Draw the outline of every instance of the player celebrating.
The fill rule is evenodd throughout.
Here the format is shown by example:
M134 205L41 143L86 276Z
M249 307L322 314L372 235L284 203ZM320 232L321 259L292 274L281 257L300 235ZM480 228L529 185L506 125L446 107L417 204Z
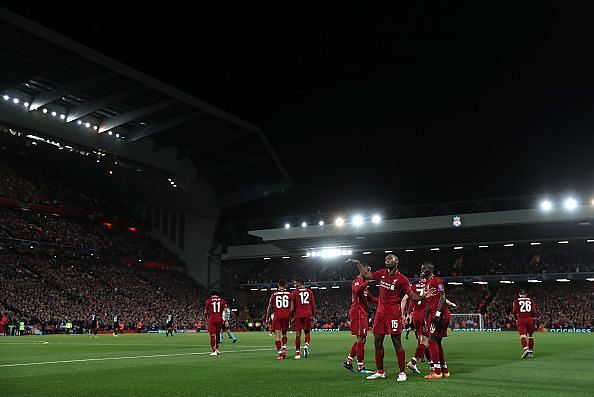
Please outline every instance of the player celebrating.
M237 339L231 330L231 310L228 306L222 313L223 323L222 330L220 334L220 340L222 344L224 334L226 332L228 336L232 341L232 343L236 343Z
M172 314L168 314L167 316L166 323L166 336L168 337L169 335L173 336L173 316Z
M352 281L352 301L349 313L351 328L351 334L355 336L355 340L347 357L347 360L343 363L343 367L355 373L352 364L355 356L357 359L357 373L362 374L371 374L372 372L365 369L364 364L365 346L367 331L369 325L368 304L369 300L376 304L380 301L368 292L368 287L369 283L363 279L361 273ZM365 269L371 273L371 267L366 265Z
M219 335L221 331L223 321L221 312L227 307L225 300L219 297L218 291L214 290L210 294L210 299L207 300L205 304L205 314L208 318L208 333L210 334L211 356L216 356L220 354L218 349L220 341L219 339Z
M278 351L278 355L277 360L282 360L286 358L287 331L289 327L290 311L290 293L286 288L287 284L286 280L282 279L278 281L278 290L273 293L270 298L266 314L266 323L271 319L272 321L272 327L275 332L275 344ZM282 346L281 343L281 333L282 335ZM270 317L272 313L273 318Z
M311 325L315 320L315 302L314 295L312 290L304 287L304 282L301 278L294 281L296 289L290 294L290 312L294 318L294 330L296 334L295 345L296 343L296 352L295 359L300 359L301 357L300 352L301 332L303 329L305 336L304 355L305 359L309 357L309 350Z
M427 299L425 314L425 326L429 333L429 347L431 359L433 366L432 372L424 377L426 379L440 379L444 377L450 377L451 375L448 369L442 344L442 338L447 336L447 330L450 320L450 313L446 301L444 284L442 280L434 275L434 264L426 263L421 266L421 276L427 280L425 287L426 294L430 290L436 291L436 295Z
M402 295L407 295L415 301L426 299L412 291L407 277L402 274L396 269L399 261L396 255L390 254L385 257L385 268L372 273L366 269L358 260L352 259L346 261L356 263L363 280L376 280L379 284L379 304L376 313L373 327L376 365L376 372L366 378L370 380L385 378L383 366L384 353L383 342L386 335L390 335L397 355L400 372L396 381L405 381L407 377L405 371L405 352L401 342L401 335L403 324L403 320L400 308L401 299ZM432 296L432 292L430 292L426 297Z
M516 316L517 328L520 335L523 352L521 358L523 359L527 357L532 358L534 357L533 353L534 341L533 337L534 327L534 318L537 312L536 306L533 300L527 296L526 290L522 289L519 292L519 296L514 299L512 314ZM529 338L527 343L526 338L527 333Z

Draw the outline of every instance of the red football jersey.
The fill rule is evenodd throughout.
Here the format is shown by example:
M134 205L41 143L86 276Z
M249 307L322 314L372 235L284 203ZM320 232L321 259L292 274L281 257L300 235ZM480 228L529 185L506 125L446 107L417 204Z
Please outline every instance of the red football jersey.
M512 313L518 316L518 318L532 318L536 316L537 311L535 303L531 298L527 297L516 297L513 304L513 308Z
M270 298L269 303L273 308L274 319L289 318L289 313L290 293L288 290L279 288L278 290L271 294Z
M365 281L358 276L352 281L352 301L350 311L350 316L353 318L368 317L368 303L369 297L368 288L369 282Z
M294 306L294 318L301 317L309 318L315 316L315 302L314 295L311 289L303 287L295 290L291 292L291 298L293 302Z
M439 303L441 293L445 293L445 289L443 281L438 277L433 275L426 281L425 288L425 293L432 289L434 290L435 295L429 298L424 300L430 309L430 315L433 316L437 311ZM444 302L441 312L444 313L449 313L448 305Z
M373 279L377 281L379 285L379 304L377 309L377 313L381 313L393 315L401 315L400 304L403 296L411 291L411 289L408 278L399 272L397 271L391 275L388 274L388 270L384 268L372 273Z
M210 322L214 321L217 322L222 322L222 311L228 307L224 299L217 297L219 296L214 296L207 300L205 305L206 311L209 317L208 320Z
M418 301L414 301L410 298L408 313L413 313L413 311L415 315L424 315L426 307L426 301L425 299ZM418 295L423 295L425 287L426 281L425 279L421 279L411 285L411 289Z

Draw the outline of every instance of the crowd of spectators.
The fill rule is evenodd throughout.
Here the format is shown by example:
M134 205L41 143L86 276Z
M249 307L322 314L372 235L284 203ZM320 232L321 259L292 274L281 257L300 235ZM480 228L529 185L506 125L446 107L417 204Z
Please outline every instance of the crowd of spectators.
M82 256L78 253L47 250L34 250L2 248L0 252L0 279L2 312L15 321L23 320L28 324L37 324L41 327L54 327L70 319L78 328L87 326L92 314L96 314L105 329L111 326L113 316L117 314L127 329L134 329L139 320L148 328L160 328L164 322L167 314L173 313L178 328L195 328L197 321L204 321L202 311L207 292L186 276L174 271L147 268L140 264L130 266L105 258Z

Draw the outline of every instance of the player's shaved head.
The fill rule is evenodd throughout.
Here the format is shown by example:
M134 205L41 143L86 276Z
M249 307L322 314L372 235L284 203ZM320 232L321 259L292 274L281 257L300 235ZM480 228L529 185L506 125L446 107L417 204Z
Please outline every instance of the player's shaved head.
M398 266L399 260L397 256L393 254L388 254L385 258L385 264L386 268L390 270L394 269Z

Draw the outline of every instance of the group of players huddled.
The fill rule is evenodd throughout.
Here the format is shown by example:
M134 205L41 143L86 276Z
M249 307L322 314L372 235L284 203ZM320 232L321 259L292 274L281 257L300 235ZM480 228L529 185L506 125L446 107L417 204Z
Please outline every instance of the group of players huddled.
M423 378L428 379L450 378L451 374L448 367L442 343L447 334L450 318L449 306L456 307L455 303L446 299L444 283L435 273L434 265L430 263L423 264L420 272L421 278L413 284L397 268L399 261L396 255L390 254L385 257L385 267L375 272L368 266L355 259L346 260L357 265L359 275L352 281L352 299L349 313L351 333L356 336L343 367L352 372L368 375L366 379L373 380L386 377L384 369L384 337L389 334L396 352L399 370L396 381L407 381L406 368L414 373L421 374L416 363L426 358L432 371ZM305 332L304 358L309 358L310 330L315 318L315 302L312 290L305 287L303 280L295 280L295 290L288 292L286 280L279 280L277 290L271 294L265 321L270 321L276 336L277 360L286 359L287 331L292 320L296 336L296 350L295 359L301 359L300 347L301 331ZM534 317L537 311L534 303L522 289L514 302L513 314L517 316L517 324L524 350L521 358L534 357L533 348ZM365 345L369 323L368 301L378 304L372 329L374 336L376 372L367 370L364 365ZM414 355L407 364L401 338L404 328L415 331L418 343ZM379 298L372 296L367 289L371 280L379 286ZM357 358L356 368L352 365Z

